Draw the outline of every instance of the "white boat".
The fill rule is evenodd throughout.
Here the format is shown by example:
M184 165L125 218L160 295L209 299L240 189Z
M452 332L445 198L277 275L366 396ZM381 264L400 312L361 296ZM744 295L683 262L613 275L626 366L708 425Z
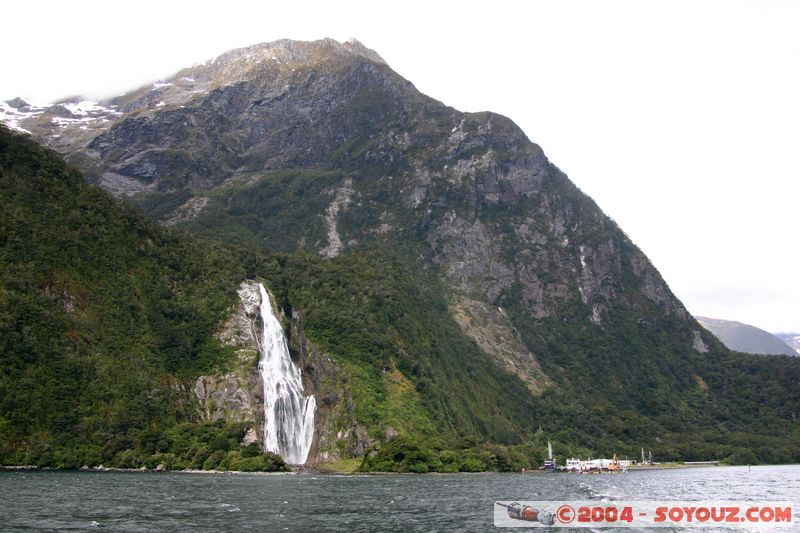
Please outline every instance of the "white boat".
M557 465L553 455L552 445L548 439L548 459L545 460L542 469L546 471L554 471L557 469Z

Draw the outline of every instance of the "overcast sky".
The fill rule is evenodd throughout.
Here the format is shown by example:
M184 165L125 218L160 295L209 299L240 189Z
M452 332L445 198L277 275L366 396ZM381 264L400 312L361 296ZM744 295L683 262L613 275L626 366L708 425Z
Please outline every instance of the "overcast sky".
M383 56L391 66L423 92L463 111L496 111L512 118L584 192L590 195L648 255L692 313L741 321L772 331L800 331L800 286L795 275L800 254L797 218L800 187L800 2L790 1L509 1L335 2L269 1L179 2L140 0L135 2L43 1L27 0L2 5L0 100L20 95L40 103L79 93L97 98L118 94L234 48L285 37L304 40L331 37L341 41L354 37Z

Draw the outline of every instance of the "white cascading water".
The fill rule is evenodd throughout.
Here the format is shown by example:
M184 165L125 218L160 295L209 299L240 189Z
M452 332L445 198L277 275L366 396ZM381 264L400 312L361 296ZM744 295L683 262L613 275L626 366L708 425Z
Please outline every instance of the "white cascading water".
M261 296L260 313L262 324L261 357L259 362L264 388L264 397L265 419L264 436L265 450L279 454L288 464L304 464L312 443L316 405L314 395L304 396L300 369L291 359L284 334L281 325L273 311L269 295L262 284L258 284Z

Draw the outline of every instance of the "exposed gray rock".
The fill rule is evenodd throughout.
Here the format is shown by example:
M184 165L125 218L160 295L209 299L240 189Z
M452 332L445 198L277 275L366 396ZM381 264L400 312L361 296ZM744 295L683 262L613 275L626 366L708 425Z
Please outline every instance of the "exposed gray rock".
M462 297L450 304L450 313L466 335L473 339L478 346L500 366L521 379L535 395L539 395L552 383L542 370L536 358L523 343L519 333L514 327L506 314L501 308L489 305L482 302Z
M392 440L398 436L399 436L399 434L393 427L389 426L388 425L385 429L384 434L384 438L387 442Z
M198 401L202 418L208 420L216 420L221 419L249 424L259 442L263 440L264 417L263 398L263 383L258 369L259 353L259 335L260 319L259 312L261 299L257 281L244 281L238 289L239 303L219 331L218 338L224 343L236 349L234 359L230 364L231 370L224 373L216 373L206 376L200 376L195 383L194 394Z
M253 443L259 442L258 434L254 428L250 427L246 431L241 443L242 446L246 446Z
M185 222L196 218L202 209L208 204L209 198L201 196L191 198L174 212L173 216L164 221L164 226L173 226L181 222Z
M249 427L242 441L243 446L253 442L263 443L264 421L263 383L258 367L260 355L260 313L261 297L257 281L249 280L242 283L238 289L239 303L219 330L218 337L224 343L235 348L235 359L228 364L229 371L199 377L192 391L200 407L200 416L206 420L224 420L246 423ZM307 464L361 455L373 442L355 420L354 403L347 384L347 376L330 356L322 352L305 337L301 316L297 314L288 321L290 348L302 371L305 393L315 396L317 405L315 420L315 434ZM286 321L286 317L279 312L278 317Z
M709 347L702 338L700 331L695 330L693 333L694 340L693 343L693 349L699 353L706 353L709 351Z
M27 108L31 106L26 101L19 97L14 98L6 101L9 106L16 109Z
M328 245L320 251L321 255L329 258L336 257L342 250L343 244L336 226L339 213L346 208L350 202L353 192L351 179L347 179L342 187L337 189L333 200L326 210L324 216L327 228L328 241Z
M136 194L148 192L155 190L156 183L152 181L149 183L137 179L112 172L104 172L100 177L98 184L116 196L132 196Z

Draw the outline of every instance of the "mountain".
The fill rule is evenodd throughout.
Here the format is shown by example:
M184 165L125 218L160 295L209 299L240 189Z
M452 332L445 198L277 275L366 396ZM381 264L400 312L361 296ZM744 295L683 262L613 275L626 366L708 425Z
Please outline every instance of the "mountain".
M800 354L800 334L796 333L777 333L774 335L784 342L797 353Z
M426 441L408 446L470 448L475 441L516 446L552 439L566 450L612 450L632 454L644 444L662 459L755 456L764 461L790 460L800 453L792 438L798 397L796 361L732 354L692 318L649 261L620 228L568 179L510 119L491 113L462 113L422 94L361 43L277 41L228 52L214 60L105 102L89 103L74 99L41 109L19 101L6 102L4 119L60 152L94 182L159 220L213 247L232 247L231 261L243 253L248 267L226 290L241 292L248 279L264 278L284 312L289 340L314 392L324 397L317 426L317 459L351 457L399 436ZM233 373L214 367L187 375L181 382L210 417L250 420L258 397L247 392L257 368L244 360L253 339L240 338L241 366ZM251 317L243 298L235 314L243 324ZM389 462L369 468L406 468Z
M696 318L701 325L710 331L730 349L745 353L768 354L797 355L794 349L780 337L753 326L733 321L697 316Z

